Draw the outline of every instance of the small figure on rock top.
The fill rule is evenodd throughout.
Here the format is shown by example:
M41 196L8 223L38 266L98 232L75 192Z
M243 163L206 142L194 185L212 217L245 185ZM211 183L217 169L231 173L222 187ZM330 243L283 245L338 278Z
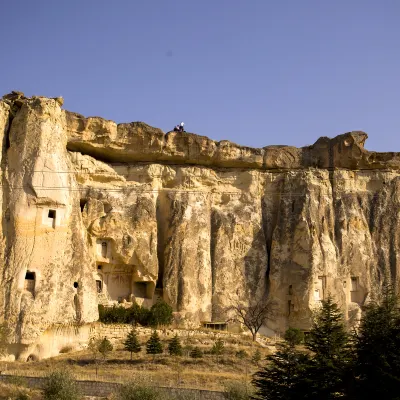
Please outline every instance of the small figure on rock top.
M184 122L179 123L181 124L175 126L174 129L174 131L183 132L185 132L184 127Z

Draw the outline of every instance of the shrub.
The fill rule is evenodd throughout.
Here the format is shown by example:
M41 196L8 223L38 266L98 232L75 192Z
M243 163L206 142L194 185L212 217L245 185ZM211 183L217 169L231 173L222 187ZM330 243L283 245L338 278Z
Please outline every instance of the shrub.
M202 358L203 356L203 354L201 350L197 346L195 347L194 347L190 354L190 357L192 358L199 359L197 358Z
M82 399L80 392L73 377L69 372L63 371L58 371L50 373L47 377L43 390L43 398L46 400L75 400Z
M288 328L285 333L284 338L289 345L294 346L299 345L304 342L304 333L300 330L296 328Z
M156 303L151 307L150 312L150 321L152 326L157 327L161 325L171 325L173 318L173 310L171 306L161 299L158 299Z
M130 333L129 333L125 342L124 343L124 349L130 352L131 354L131 361L132 359L132 354L134 353L138 353L141 351L141 347L138 340L136 333L136 332L133 328Z
M238 351L237 351L235 355L236 357L240 359L244 359L248 357L248 355L246 351L242 349Z
M69 345L65 345L67 346L62 347L59 352L61 354L69 353L69 352L73 351L73 347Z
M223 394L224 398L230 400L250 400L252 397L253 391L251 387L245 382L229 382L224 385L225 386Z
M152 354L153 356L153 361L156 354L160 354L164 351L163 350L162 344L156 331L153 331L153 332L149 340L147 341L146 346L146 350L147 354Z
M168 350L170 355L178 356L182 356L183 352L181 344L178 336L176 335L171 339L169 343Z
M157 389L135 383L128 383L130 384L123 385L118 391L116 395L116 400L162 400L162 397Z
M255 365L259 365L258 364L261 360L261 353L259 349L257 349L254 353L252 357L252 361Z
M113 350L113 346L109 340L105 337L101 340L98 346L98 350L103 357L104 361L105 360L108 354Z

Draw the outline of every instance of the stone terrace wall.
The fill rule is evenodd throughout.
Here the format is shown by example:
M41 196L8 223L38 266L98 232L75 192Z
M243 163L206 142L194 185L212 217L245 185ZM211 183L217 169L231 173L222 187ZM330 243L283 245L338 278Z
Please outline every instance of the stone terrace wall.
M166 339L171 338L176 335L180 337L188 337L199 336L213 340L217 338L225 339L227 338L231 339L238 338L242 339L244 338L243 334L237 334L220 331L206 330L208 329L200 330L164 329L156 330L162 339ZM116 341L125 340L128 334L132 330L132 325L126 324L112 324L94 323L92 325L90 335L93 336L106 337L112 341ZM152 328L138 327L136 329L138 336L150 336L153 330ZM263 345L271 345L271 338L267 338L259 334L256 341Z
M77 383L84 395L88 396L105 397L115 393L121 385L120 383L91 381L77 381ZM168 388L164 387L159 389L166 394L175 395L183 395L190 396L191 399L196 400L221 400L224 398L222 393L220 392L193 389L175 388ZM45 382L45 378L35 377L23 377L28 387L32 389L39 389L43 388ZM8 379L16 377L13 375L0 375L0 382L7 382Z

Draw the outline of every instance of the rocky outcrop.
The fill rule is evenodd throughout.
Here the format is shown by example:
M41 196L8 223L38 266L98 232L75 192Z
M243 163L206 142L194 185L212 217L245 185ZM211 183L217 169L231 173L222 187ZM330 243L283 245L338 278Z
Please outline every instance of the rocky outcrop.
M320 137L314 145L301 148L274 146L255 149L188 133L176 132L165 133L141 122L119 124L96 117L88 118L61 109L64 100L39 97L25 98L21 92L14 92L0 100L0 123L2 196L0 203L2 214L0 250L2 254L0 315L14 330L9 358L23 359L55 355L67 341L65 334L55 335L55 329L88 329L86 325L98 319L97 304L129 304L134 301L149 306L160 296L170 303L182 324L193 326L205 321L226 319L229 306L236 303L250 304L262 298L270 298L278 304L279 316L264 327L265 332L282 332L289 326L308 330L312 311L330 292L342 307L350 323L355 323L364 305L378 295L386 282L399 283L399 179L400 157L398 153L377 153L364 150L366 133L350 132L332 139ZM79 342L87 334L75 334Z

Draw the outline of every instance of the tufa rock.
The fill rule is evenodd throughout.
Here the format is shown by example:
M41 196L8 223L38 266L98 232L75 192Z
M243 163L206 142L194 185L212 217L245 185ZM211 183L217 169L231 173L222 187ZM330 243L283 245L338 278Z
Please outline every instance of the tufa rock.
M122 304L127 307L134 302L150 307L159 296L173 306L176 318L185 326L196 327L203 321L224 321L231 317L227 309L233 304L250 304L264 298L274 300L279 308L278 316L262 328L264 333L284 332L289 326L306 330L310 328L312 311L330 292L341 306L350 325L357 325L363 305L380 296L387 281L399 286L400 218L400 161L398 153L378 153L365 150L366 133L350 132L331 139L324 137L307 147L273 146L255 149L190 133L171 132L167 134L142 122L120 124L97 117L86 117L60 109L60 100L41 97L25 98L19 93L11 93L0 100L0 139L3 144L0 156L0 172L2 181L0 243L1 254L0 317L14 329L8 359L24 360L54 356L67 344L77 348L89 339L92 325L98 318L98 305Z

